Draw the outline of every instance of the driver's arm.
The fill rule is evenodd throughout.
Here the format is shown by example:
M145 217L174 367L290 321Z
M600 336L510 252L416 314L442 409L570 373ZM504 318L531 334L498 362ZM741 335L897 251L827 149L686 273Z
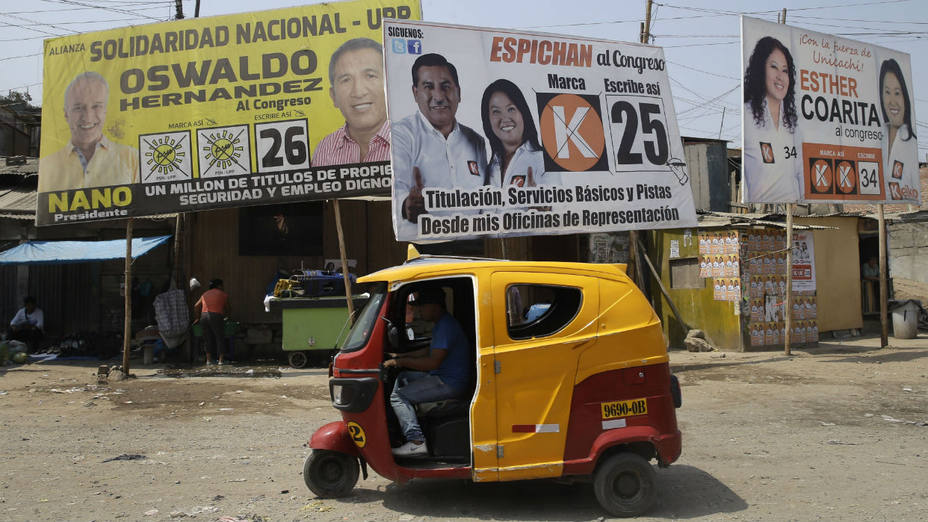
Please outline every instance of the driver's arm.
M384 362L384 367L393 367L424 371L429 371L437 369L447 355L447 349L429 348L425 348L406 354L402 354L393 359L390 359Z

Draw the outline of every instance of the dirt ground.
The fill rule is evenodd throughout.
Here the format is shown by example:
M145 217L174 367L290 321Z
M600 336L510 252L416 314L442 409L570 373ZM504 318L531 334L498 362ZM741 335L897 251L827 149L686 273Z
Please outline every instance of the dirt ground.
M0 368L0 520L329 520L407 521L425 519L486 520L597 520L603 518L589 484L567 485L553 481L477 484L464 481L416 481L400 486L375 475L359 482L351 498L319 501L305 486L301 474L309 436L317 427L340 417L329 403L326 370L281 368L281 378L231 377L170 378L157 375L158 366L135 367L136 379L97 387L94 363L52 362ZM684 404L677 412L683 436L683 456L669 468L658 470L659 502L644 520L928 520L928 335L913 340L890 339L891 347L878 350L879 338L847 338L792 353L671 353L671 364L682 385Z

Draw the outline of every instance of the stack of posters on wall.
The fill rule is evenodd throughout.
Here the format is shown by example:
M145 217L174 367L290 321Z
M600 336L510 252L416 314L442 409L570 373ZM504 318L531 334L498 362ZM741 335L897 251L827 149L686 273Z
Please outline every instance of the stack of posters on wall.
M752 346L780 345L785 333L784 305L786 292L786 234L783 230L706 231L699 234L699 251L700 277L712 279L714 300L739 302L743 299L750 304L750 316L747 322ZM818 342L817 311L814 271L814 253L811 233L794 233L792 326L791 339L796 345Z
M737 231L725 231L723 232L715 232L701 233L698 238L699 244L700 277L713 279L714 299L721 301L739 302L741 298L740 249L740 237Z

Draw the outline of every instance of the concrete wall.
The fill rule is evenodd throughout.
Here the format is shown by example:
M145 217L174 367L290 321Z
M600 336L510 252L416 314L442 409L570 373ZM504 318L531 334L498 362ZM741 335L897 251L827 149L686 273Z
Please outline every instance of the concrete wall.
M928 223L894 223L888 225L889 247L888 253L889 257L890 277L907 279L923 283L928 283Z
M858 224L858 217L834 217L830 218L796 218L795 223L832 227L836 229L813 231L815 255L816 288L817 302L817 317L819 332L848 329L862 328L863 324L861 305Z

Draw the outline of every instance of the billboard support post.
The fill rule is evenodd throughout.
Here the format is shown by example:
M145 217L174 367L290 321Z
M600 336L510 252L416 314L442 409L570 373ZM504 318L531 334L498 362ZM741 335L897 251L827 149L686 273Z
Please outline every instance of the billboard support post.
M353 326L355 318L352 296L350 274L345 247L343 230L341 220L339 200L335 198L334 203L334 210L339 249L340 258L342 266L342 272L345 289L349 319L349 325Z
M787 356L791 356L792 303L792 267L793 257L792 253L793 235L793 203L786 203L786 220L787 224L786 237L786 292L783 310L785 324L784 333L784 351ZM780 18L780 23L785 24L787 9L783 8Z
M124 315L124 330L123 353L123 360L122 364L124 375L128 378L130 370L129 360L131 343L131 313L132 309L131 290L132 254L133 218L128 218L126 225L126 253L125 264L124 287L125 298Z
M888 345L888 331L887 310L888 306L887 271L887 257L885 224L884 209L884 204L878 204L879 248L879 266L880 274L879 278L880 292L881 349Z
M790 356L791 350L792 306L793 292L792 287L793 277L793 203L786 203L786 224L787 228L786 233L786 286L785 301L783 311L785 323L784 336L784 347L785 355Z
M641 243L637 230L629 230L629 246L627 270L628 275L636 284L640 288L644 291L644 279L642 271L638 269L639 259L638 250ZM642 24L640 38L641 43L648 44L650 37L650 30L652 7L652 0L647 0L645 21Z

